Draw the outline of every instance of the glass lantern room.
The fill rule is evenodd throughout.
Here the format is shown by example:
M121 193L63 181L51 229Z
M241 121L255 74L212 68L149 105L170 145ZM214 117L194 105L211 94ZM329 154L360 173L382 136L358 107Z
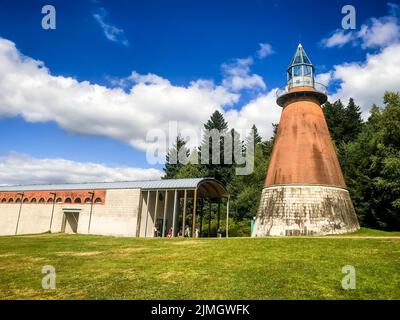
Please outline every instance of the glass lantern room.
M290 89L294 87L305 86L309 86L314 87L314 67L311 62L300 43L297 48L296 52L287 70L288 80L287 85L287 89Z

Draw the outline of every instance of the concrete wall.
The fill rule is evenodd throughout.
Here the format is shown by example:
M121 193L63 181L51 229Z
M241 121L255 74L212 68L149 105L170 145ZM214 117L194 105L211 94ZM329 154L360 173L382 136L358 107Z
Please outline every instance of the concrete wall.
M49 231L52 205L40 204L19 204L21 203L6 204L0 203L0 235L14 235L18 224L18 234L24 234L41 233ZM20 217L18 222L18 218L20 207L21 209Z
M277 186L264 188L261 197L259 209L254 227L253 236L285 236L337 234L351 232L355 231L360 228L348 191L342 188L323 186L304 186L294 185L292 186Z
M92 209L90 229L90 234L129 236L136 236L136 228L140 191L139 189L114 189L106 191L105 199L102 204L93 204ZM28 234L41 233L49 231L53 204L23 203L21 207L19 203L0 203L0 235L14 235L15 233L20 207L21 211L18 227L18 234ZM79 212L78 233L88 234L88 230L91 205L84 203L80 204L76 203L57 203L54 207L54 211L51 232L63 232L65 228L65 214L75 212ZM65 230L68 232L68 225Z

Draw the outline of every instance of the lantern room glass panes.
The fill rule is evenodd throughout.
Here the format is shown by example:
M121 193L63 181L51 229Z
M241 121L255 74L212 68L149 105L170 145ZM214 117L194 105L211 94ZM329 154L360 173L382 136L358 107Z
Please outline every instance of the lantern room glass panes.
M302 59L301 55L297 55L294 60L294 64L301 64L303 62Z
M304 51L303 49L304 54L303 57L303 62L306 64L311 64L311 63Z
M305 76L311 76L312 74L312 68L309 66L305 65L304 67L303 65L304 75Z
M293 73L294 77L297 77L302 75L302 66L295 66L293 69Z
M304 50L300 43L299 45L289 67L287 71L288 77L288 88L300 86L314 86L314 68L310 60Z

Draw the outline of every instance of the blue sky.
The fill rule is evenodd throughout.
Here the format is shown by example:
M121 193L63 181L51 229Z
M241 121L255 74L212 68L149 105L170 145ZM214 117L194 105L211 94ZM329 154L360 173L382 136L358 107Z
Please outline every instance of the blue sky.
M3 138L0 149L0 183L54 182L69 181L67 176L53 176L47 166L34 177L12 179L18 169L14 163L25 164L27 168L53 165L56 170L61 160L69 161L68 165L87 170L98 164L105 171L96 175L82 175L82 179L118 179L126 173L126 179L154 177L158 172L144 170L151 168L162 169L162 164L151 164L147 162L144 142L146 130L156 127L164 128L167 120L175 120L182 124L182 128L200 126L215 108L224 112L233 127L245 127L256 123L265 138L271 134L271 122L278 122L280 110L274 105L272 89L285 85L285 70L300 40L322 78L330 85L332 99L353 96L367 113L371 103L380 101L382 88L371 93L363 82L374 70L371 56L382 62L389 72L386 88L398 88L398 73L391 66L391 56L397 53L398 37L398 2L394 1L389 5L383 1L259 1L191 1L187 0L177 1L36 1L4 0L0 5L0 37L4 40L3 65L0 58L0 82L8 80L15 72L15 86L11 87L10 81L0 87L0 133ZM341 31L341 7L351 3L356 9L357 29L352 31ZM56 7L56 30L41 29L41 9L46 3ZM366 76L352 81L363 85L354 88L348 83L353 73ZM269 48L264 56L260 56L260 43ZM46 69L44 73L38 65L25 59L42 62ZM10 58L9 49L17 55L17 60ZM97 92L93 84L98 84L102 92ZM67 79L76 79L72 85ZM92 103L86 109L85 101ZM50 91L49 86L59 87Z

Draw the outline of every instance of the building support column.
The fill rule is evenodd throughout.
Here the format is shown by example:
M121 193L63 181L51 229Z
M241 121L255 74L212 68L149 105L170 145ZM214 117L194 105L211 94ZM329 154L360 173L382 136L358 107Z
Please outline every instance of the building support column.
M157 227L157 218L158 202L159 194L159 190L157 190L156 193L155 205L154 218L154 226L153 230L155 230L152 232L155 232L155 236L154 234L153 236L157 237L157 233L155 231ZM158 229L157 230L158 232Z
M200 232L200 238L202 234L203 215L204 202L204 198L202 198L200 209L200 229L199 234Z
M229 236L229 231L228 233L229 227L229 208L230 200L230 196L228 196L227 201L227 205L226 220L226 238L230 237Z
M148 190L147 193L147 197L146 212L145 229L145 239L147 236L148 223L148 219L150 212L150 190Z
M208 228L208 232L207 236L210 237L211 222L212 208L212 201L210 197L209 202L209 215Z
M217 208L218 212L217 225L217 229L220 229L220 213L221 205L220 207L221 203L221 200L219 200L218 205L218 210Z
M192 225L192 237L196 236L195 235L196 223L196 216L197 194L197 187L194 191L193 204Z
M182 228L182 234L184 237L185 233L186 221L185 222L186 217L186 213L187 199L187 191L185 188L184 193L184 204L183 211Z
M165 237L166 225L166 217L167 211L168 195L168 190L165 190L165 197L163 217L162 235L162 237Z
M179 190L175 189L174 194L174 198L173 213L172 230L172 237L175 237L176 225L176 217L177 205L178 191Z

